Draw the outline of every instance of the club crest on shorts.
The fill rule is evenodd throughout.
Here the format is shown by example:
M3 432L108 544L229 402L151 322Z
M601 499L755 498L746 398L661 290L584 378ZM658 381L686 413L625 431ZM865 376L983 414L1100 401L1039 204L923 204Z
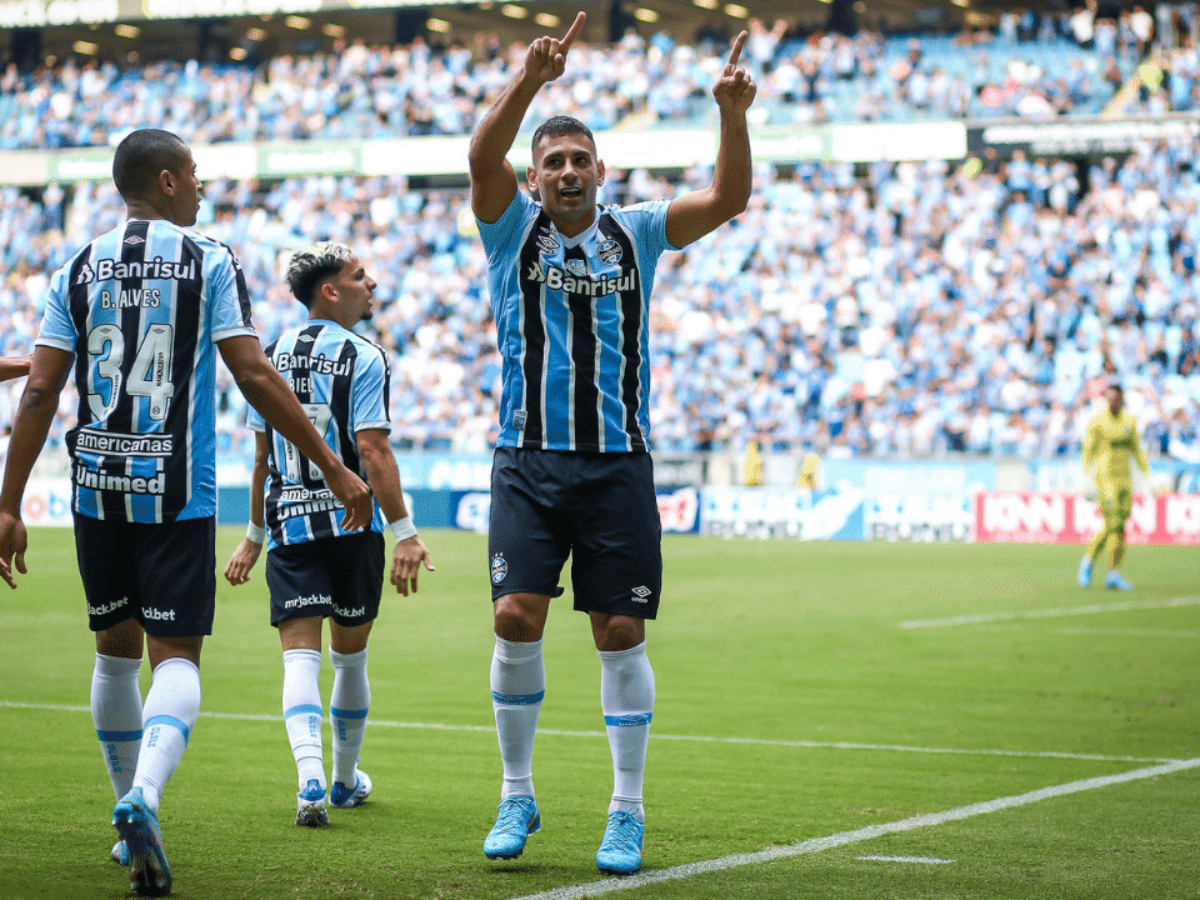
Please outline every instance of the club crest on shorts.
M500 584L506 577L508 570L508 565L502 553L498 553L493 556L490 567L491 571L490 577L493 584Z

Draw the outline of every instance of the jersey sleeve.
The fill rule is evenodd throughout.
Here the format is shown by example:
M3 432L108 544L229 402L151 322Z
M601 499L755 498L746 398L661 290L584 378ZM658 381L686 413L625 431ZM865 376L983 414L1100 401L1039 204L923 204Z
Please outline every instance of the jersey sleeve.
M248 405L247 421L246 424L249 429L257 433L262 433L266 431L266 422L256 408Z
M390 372L384 353L373 345L368 352L361 353L355 369L351 405L352 428L355 433L362 430L381 429L386 432L390 432L390 422L388 403Z
M479 233L490 263L503 254L516 240L521 226L536 210L538 205L519 187L512 201L495 223L486 223L476 217Z
M69 276L67 266L53 273L47 293L43 317L35 345L49 346L75 354L78 336L75 325L69 313L67 283Z
M656 257L667 251L677 251L681 249L669 243L666 234L666 222L670 204L669 200L655 200L632 205L623 209L627 219L633 226L643 253Z
M211 306L212 340L216 342L235 336L257 336L251 320L251 304L244 274L233 253L223 245L218 245L220 249L206 256L206 269L208 260L213 260L207 276Z

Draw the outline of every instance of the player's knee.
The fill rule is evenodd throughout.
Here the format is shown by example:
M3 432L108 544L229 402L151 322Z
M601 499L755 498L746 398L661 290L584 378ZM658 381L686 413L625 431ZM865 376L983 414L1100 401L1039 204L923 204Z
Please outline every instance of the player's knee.
M494 601L494 631L501 639L517 642L529 642L541 640L544 626L544 619L526 605L521 603L517 595L509 595Z
M645 628L643 620L625 616L610 616L604 623L595 636L598 649L606 651L622 651L632 649L645 641Z

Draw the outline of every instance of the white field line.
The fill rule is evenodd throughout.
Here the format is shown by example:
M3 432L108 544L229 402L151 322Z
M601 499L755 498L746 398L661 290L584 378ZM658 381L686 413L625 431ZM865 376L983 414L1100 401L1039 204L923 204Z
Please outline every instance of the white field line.
M1114 775L1083 780L949 810L807 840L788 846L771 848L757 853L739 854L647 872L622 879L608 879L567 886L521 897L514 900L577 900L689 877L818 852L870 840L884 835L915 830L1027 805L1066 795L1200 767L1200 759L1190 759Z
M1158 601L1129 601L1052 609L958 616L938 619L900 621L898 628L905 629L932 628L1024 620L1095 614L1120 611L1129 611L1183 607L1200 604L1200 596L1190 596Z
M925 864L932 865L951 864L956 860L943 859L929 857L899 856L866 855L856 857L857 860Z
M793 741L730 737L650 734L650 739L658 741L674 741L815 749L879 751L967 756L992 756L1026 758L1047 758L1105 762L1172 763L1181 761L1171 757L1138 757L1046 751L1021 751L990 749L964 749L842 742ZM495 733L494 725L480 726L406 722L368 719L371 727L468 732ZM204 718L251 721L279 722L280 715L232 713L201 711L200 716ZM90 708L81 706L0 701L0 708L6 708L90 712ZM606 738L606 732L539 729L538 735L590 738Z
M1042 629L1046 632L1074 636L1093 636L1160 639L1186 639L1193 640L1200 636L1200 631L1193 630L1137 629L1069 627ZM1028 626L1019 624L994 625L985 631L1018 631Z

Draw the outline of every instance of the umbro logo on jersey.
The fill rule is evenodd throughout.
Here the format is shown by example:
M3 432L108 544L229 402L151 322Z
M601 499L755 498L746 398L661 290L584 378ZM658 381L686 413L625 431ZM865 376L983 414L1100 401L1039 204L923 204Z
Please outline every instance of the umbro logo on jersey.
M296 339L300 342L307 343L311 343L315 341L315 337L309 334L302 334Z
M644 586L640 586L632 589L633 597L631 598L632 602L644 604L648 603L648 599L652 592L650 589Z
M130 245L140 245L146 243L145 239L139 235L135 234L131 234L124 239L124 243Z
M560 246L559 241L551 235L547 234L540 234L537 239L537 243L542 252L546 254L555 252Z

